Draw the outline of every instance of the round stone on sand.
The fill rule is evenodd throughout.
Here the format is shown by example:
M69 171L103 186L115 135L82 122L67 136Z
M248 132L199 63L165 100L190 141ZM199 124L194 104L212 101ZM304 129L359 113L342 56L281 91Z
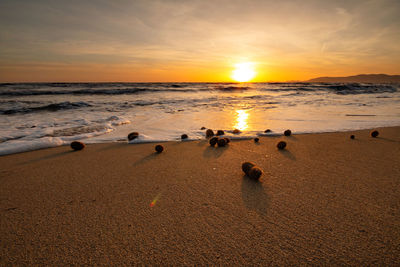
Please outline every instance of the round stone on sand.
M206 132L206 137L209 138L214 136L214 133L212 129L207 129Z
M77 141L72 141L70 145L72 149L76 151L81 150L85 147L84 143Z
M203 126L202 128L201 126L201 130L205 130L207 128Z
M182 134L181 137L182 140L188 139L188 135L186 134Z
M136 139L139 135L139 133L137 132L130 132L132 133L128 134L128 140L130 141Z
M249 175L249 173L250 169L254 167L255 165L254 163L250 162L246 162L242 163L242 168L243 172L247 175Z
M215 146L217 143L219 138L217 137L212 137L209 142L209 143L211 146Z
M287 129L289 130L285 130L284 133L285 136L290 136L291 134L291 130Z
M255 143L259 142L259 138L257 136L255 139L254 137L254 142L257 142Z
M227 143L225 139L226 138L222 138L217 141L218 147L224 147Z
M156 145L155 148L156 152L159 153L163 152L164 148L162 145Z
M376 130L375 130L371 132L371 137L372 137L376 138L379 134L380 133Z
M350 136L351 139L355 139L355 136L353 135Z
M270 129L266 129L264 132L264 133L268 133L272 131Z
M220 135L224 135L224 131L222 130L218 130L216 135L219 136Z
M239 134L242 132L238 129L234 129L232 133L235 134Z
M283 148L284 150L287 144L285 141L280 141L279 143L278 141L277 148L282 150Z
M262 171L259 167L255 166L253 166L249 171L248 175L251 179L258 180L261 176L263 172Z

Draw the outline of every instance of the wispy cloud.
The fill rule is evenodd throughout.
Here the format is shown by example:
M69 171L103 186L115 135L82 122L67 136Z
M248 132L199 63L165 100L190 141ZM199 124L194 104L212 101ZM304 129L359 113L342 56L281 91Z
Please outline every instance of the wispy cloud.
M97 65L104 75L108 68L123 69L123 73L147 71L153 73L170 69L183 68L191 71L209 69L225 69L240 60L254 61L267 68L270 75L264 79L273 79L274 68L286 73L287 80L316 75L342 72L352 74L363 71L376 72L394 72L400 68L400 51L400 18L400 2L396 0L368 1L258 1L252 0L186 1L45 1L2 0L0 4L0 61L3 73L9 73L18 66L22 71L24 64L30 64L31 69L42 64L57 64L57 71L64 67L81 69L89 65ZM190 76L182 73L183 79ZM71 81L75 77L64 77ZM380 63L374 66L370 62Z

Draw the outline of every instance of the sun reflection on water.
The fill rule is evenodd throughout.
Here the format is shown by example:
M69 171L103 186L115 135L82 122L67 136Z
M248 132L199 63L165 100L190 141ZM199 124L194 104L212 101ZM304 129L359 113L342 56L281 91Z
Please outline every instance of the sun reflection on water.
M249 113L248 115L248 110L236 110L237 116L236 120L236 124L234 125L234 129L238 129L241 131L243 131L247 129L248 127L248 122L247 124Z

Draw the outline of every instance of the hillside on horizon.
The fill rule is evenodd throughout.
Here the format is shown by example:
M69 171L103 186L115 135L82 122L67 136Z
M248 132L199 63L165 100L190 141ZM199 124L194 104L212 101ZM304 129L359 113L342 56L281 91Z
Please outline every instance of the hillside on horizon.
M341 82L345 83L348 82L369 83L400 83L400 75L375 74L359 74L359 75L340 77L321 77L315 78L305 81L306 82L325 82L329 83L331 82L335 83L336 82L341 83Z

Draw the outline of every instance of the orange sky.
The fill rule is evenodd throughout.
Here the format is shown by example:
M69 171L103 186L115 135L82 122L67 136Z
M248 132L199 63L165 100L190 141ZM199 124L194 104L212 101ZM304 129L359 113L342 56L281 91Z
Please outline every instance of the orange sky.
M243 62L252 62L257 73L253 81L275 81L304 80L320 76L344 76L362 73L377 73L398 74L400 69L400 1L395 0L345 1L258 1L252 0L232 1L139 1L117 0L113 1L99 0L95 4L82 1L24 1L2 0L0 6L0 82L63 81L69 82L86 81L100 82L107 81L154 82L219 82L230 81L235 64Z

